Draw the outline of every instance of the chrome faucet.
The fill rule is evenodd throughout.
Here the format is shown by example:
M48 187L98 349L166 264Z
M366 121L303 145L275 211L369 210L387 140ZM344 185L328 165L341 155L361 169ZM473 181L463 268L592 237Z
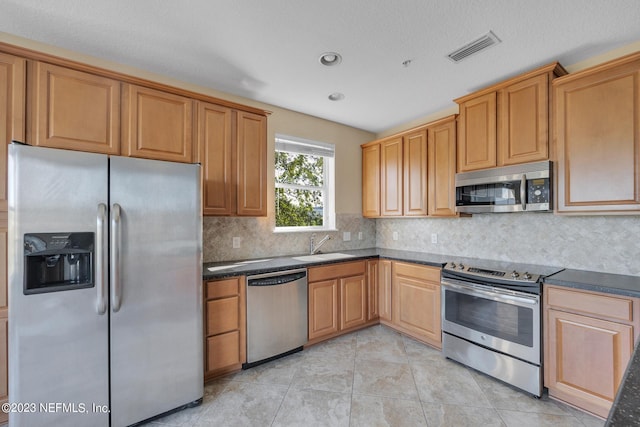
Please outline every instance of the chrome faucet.
M312 255L316 253L324 243L331 239L330 235L327 235L322 239L318 242L317 247L315 244L315 237L316 237L315 233L313 233L310 238L310 254Z

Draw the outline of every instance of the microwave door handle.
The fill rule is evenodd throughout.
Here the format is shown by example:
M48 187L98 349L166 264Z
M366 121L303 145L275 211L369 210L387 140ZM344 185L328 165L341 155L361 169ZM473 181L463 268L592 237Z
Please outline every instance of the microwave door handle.
M107 218L107 206L103 203L98 204L97 222L96 245L96 285L97 291L96 310L98 315L104 315L106 311L107 299L105 294L107 278L107 242L106 238Z
M526 174L522 174L521 180L520 191L520 195L522 210L526 210L526 189L527 181Z

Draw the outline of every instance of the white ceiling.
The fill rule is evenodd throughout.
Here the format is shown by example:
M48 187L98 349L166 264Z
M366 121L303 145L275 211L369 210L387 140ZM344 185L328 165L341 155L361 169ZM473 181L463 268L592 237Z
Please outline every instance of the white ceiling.
M556 60L568 65L627 44L640 40L640 0L182 0L0 0L0 31L147 70L166 76L349 125L376 133L453 106L452 100L489 84ZM447 54L484 34L491 29L503 42L456 64L447 59ZM322 67L317 58L326 51L340 52L343 62L335 67ZM326 98L333 92L342 92L346 99L335 103ZM401 64L406 60L412 60L407 68Z

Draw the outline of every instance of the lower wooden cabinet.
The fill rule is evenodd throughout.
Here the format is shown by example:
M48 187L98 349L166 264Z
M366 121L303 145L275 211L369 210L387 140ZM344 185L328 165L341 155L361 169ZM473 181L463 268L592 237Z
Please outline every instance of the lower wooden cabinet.
M390 324L392 319L392 261L388 260L381 260L378 261L378 298L379 316L381 323Z
M205 339L204 371L206 380L228 372L240 369L242 364L246 362L246 306L244 276L223 279L206 282L204 287L205 297L204 321Z
M640 300L635 298L556 287L545 285L544 292L544 317L545 385L549 390L549 395L600 416L607 417L633 351L635 338L638 334L639 321L638 317Z
M366 266L366 273L367 299L368 303L367 312L367 321L373 320L379 318L378 286L379 262L376 258L376 260L368 260Z
M368 307L367 266L366 261L355 261L308 268L308 309L309 322L308 337L310 342L318 342L368 324Z
M339 330L339 325L338 321L339 313L339 299L338 280L331 280L309 283L308 288L309 327L308 334L308 338L310 341L320 337L335 335Z
M392 271L392 323L394 328L415 338L430 344L441 349L441 315L440 292L440 268L426 266L401 262L393 262Z

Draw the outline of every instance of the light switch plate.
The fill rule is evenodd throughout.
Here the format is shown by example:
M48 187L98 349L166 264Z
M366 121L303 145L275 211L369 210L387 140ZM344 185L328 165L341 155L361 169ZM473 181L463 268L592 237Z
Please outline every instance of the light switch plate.
M232 247L235 249L237 249L241 247L241 238L239 237L233 237L232 243Z
M351 233L347 231L348 232L343 232L343 241L350 241L351 239Z

